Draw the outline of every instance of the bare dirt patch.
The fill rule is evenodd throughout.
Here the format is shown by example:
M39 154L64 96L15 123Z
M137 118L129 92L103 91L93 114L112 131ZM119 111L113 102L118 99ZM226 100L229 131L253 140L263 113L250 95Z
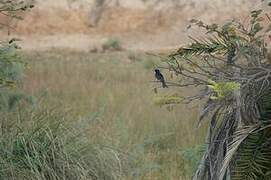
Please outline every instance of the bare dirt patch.
M222 1L210 3L209 1L196 1L190 0L177 7L169 7L168 4L160 5L159 9L147 7L143 8L135 7L131 5L123 4L119 6L107 6L97 27L88 27L88 8L82 7L69 9L64 0L59 3L54 3L54 1L48 1L48 3L42 3L37 8L25 14L24 21L16 22L12 22L16 29L11 29L14 36L22 38L25 41L21 43L23 48L30 49L69 48L87 51L100 46L105 38L117 37L121 42L125 49L142 49L149 50L173 47L183 43L187 42L187 29L188 21L193 18L201 19L209 23L220 22L234 18L245 19L248 13L255 4L254 0L249 2L243 2L242 0L234 1ZM2 16L0 19L5 20Z

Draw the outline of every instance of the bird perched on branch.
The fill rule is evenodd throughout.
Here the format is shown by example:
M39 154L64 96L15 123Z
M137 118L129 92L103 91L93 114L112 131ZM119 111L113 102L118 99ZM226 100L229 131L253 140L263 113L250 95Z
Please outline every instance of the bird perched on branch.
M155 69L155 78L162 83L162 87L164 88L168 88L168 86L166 84L164 77L160 71L159 69Z

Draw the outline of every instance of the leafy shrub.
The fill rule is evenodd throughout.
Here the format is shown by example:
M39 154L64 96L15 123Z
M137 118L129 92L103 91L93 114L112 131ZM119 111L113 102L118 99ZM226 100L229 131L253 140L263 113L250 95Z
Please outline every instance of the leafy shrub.
M102 47L103 51L110 50L117 51L122 49L120 41L116 38L110 38L106 40L102 45Z
M0 76L2 88L0 90L0 111L5 111L10 110L14 108L16 104L22 100L24 100L29 103L34 103L34 98L25 94L18 88L22 82L23 71L24 65L23 61L18 54L16 50L17 49L17 45L13 43L3 43L0 47L0 59L1 57L0 66Z

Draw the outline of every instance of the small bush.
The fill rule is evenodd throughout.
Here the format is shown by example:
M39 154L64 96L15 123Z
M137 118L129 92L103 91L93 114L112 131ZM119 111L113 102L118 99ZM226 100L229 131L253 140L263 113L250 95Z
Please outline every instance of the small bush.
M106 40L102 45L103 52L104 51L110 50L113 51L118 51L122 49L120 41L116 38L110 38Z

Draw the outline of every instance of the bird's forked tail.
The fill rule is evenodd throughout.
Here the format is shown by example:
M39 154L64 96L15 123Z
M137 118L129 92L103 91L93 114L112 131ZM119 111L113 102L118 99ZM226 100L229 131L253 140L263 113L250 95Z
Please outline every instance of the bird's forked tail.
M168 88L167 83L166 85L165 81L162 81L162 87L164 88Z

